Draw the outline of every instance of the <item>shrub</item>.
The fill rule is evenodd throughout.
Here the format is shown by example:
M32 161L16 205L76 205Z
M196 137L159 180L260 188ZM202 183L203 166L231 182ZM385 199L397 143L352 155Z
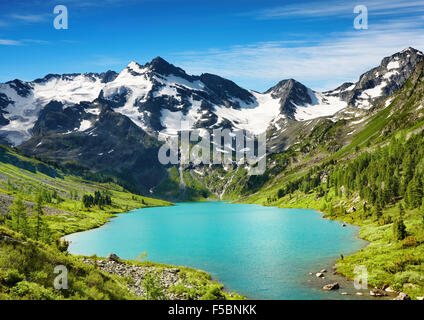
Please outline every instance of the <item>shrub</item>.
M17 269L9 269L11 270L7 270L3 275L1 273L0 276L0 283L2 283L10 287L12 287L16 284L21 281L25 278L24 275L20 274Z
M392 218L389 216L384 216L380 218L379 217L378 224L379 226L383 226L389 224L393 223L392 222Z
M402 242L402 246L405 247L416 247L420 244L414 236L408 236L410 237L406 237Z
M11 291L12 295L14 295L21 298L35 300L51 300L55 299L55 297L54 293L47 289L42 286L41 286L36 283L31 283L26 281L22 281L12 288Z
M164 293L164 289L161 285L159 276L153 272L147 272L144 278L143 285L144 290L146 294L146 299L149 300L166 300L166 297Z

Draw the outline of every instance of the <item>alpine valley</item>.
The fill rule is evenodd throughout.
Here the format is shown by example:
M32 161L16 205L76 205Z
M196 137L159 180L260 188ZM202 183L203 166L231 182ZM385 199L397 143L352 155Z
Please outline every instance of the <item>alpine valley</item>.
M371 242L366 248L337 262L337 272L353 279L356 265L366 265L369 275L368 284L384 293L387 288L415 299L423 299L424 289L424 54L410 47L381 60L380 65L362 74L356 83L344 83L331 91L317 92L293 79L284 79L263 93L242 88L233 82L214 74L189 75L183 70L158 57L143 65L133 62L120 72L73 74L50 74L30 82L15 80L0 84L0 125L2 192L13 196L20 192L30 206L37 201L30 196L41 181L45 189L63 200L46 203L47 207L76 215L71 222L51 215L49 224L57 236L102 225L115 212L127 211L135 207L169 205L169 201L190 201L223 200L289 208L311 208L323 212L327 218L340 220L361 226L361 237ZM235 130L240 129L255 135L266 132L266 172L262 175L248 175L249 165L235 162L224 165L160 165L158 152L163 143L158 137L162 134L172 136L184 130L181 123L189 123L189 128L208 132L220 128ZM196 293L195 298L241 298L236 295L222 292L220 286L190 268L189 277L204 280ZM115 208L109 206L107 197L100 193L93 196L104 206L92 207L91 213L86 210L92 200L86 198L85 208L79 208L81 196L96 190L110 192ZM15 237L0 228L0 251L2 237Z

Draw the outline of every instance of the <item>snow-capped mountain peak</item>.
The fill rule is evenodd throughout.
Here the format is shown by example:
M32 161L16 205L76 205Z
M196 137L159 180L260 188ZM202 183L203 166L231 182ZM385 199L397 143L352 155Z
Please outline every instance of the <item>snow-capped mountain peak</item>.
M390 95L400 88L407 78L411 75L415 65L423 56L422 52L413 48L409 47L382 60L380 66L374 68L360 76L359 81L353 84L349 83L344 84L338 88L325 94L338 97L344 101L350 106L362 109L368 109L377 101Z
M288 121L301 121L330 116L347 107L367 109L380 99L387 97L399 88L411 74L415 64L424 57L421 52L410 47L382 60L381 65L363 74L356 83L346 83L331 91L322 93L314 91L293 79L282 80L263 94L243 89L233 82L213 74L189 75L182 69L171 64L159 56L142 66L133 60L119 74L115 72L58 75L51 74L31 82L16 80L0 84L0 142L17 145L30 138L42 111L50 102L55 101L61 104L63 113L68 107L77 106L72 114L73 120L69 127L85 128L94 123L104 109L112 110L123 115L152 136L157 136L159 132L174 134L181 129L181 122L188 122L192 128L214 129L221 128L243 129L256 133L264 132L270 125L279 128Z

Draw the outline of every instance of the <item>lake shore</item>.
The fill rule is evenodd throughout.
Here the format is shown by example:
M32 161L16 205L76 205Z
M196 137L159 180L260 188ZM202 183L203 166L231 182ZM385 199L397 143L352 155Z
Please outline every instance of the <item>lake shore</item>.
M251 290L246 292L246 291L241 290L238 286L231 282L228 283L228 278L229 276L225 274L217 274L213 270L215 269L207 268L206 269L210 271L211 270L214 275L214 279L218 279L218 281L225 284L226 288L228 284L232 291L243 292L249 297L255 297L255 293ZM200 202L180 204L180 205L184 205L188 204L195 207L196 208L201 208L198 206L202 206L204 205L209 206L209 203L213 205L215 209L213 210L220 212L222 208L225 211L221 213L221 216L226 218L227 214L225 210L230 210L231 212L233 208L227 205L232 205L227 202L219 202L213 201L215 202ZM257 206L250 207L250 205L249 204L250 211L251 211L255 212L255 216L260 220L257 221L263 220L263 218L267 216L271 217L275 214L277 214L277 216L281 216L278 213L263 206ZM190 263L188 260L186 263L173 259L165 254L164 257L168 257L168 259L162 260L160 258L156 257L157 258L152 257L151 260L156 261L161 261L167 263L174 261L176 265L181 265L182 262L184 264L182 265L197 266L194 268L197 268L203 264L199 265L199 263ZM312 221L315 221L314 224L318 223L318 225L322 225L318 221L321 220L322 215L318 213L314 210L315 214L316 214L316 218L310 217L305 212L305 215L300 215L302 221L306 221L299 224L303 226L303 223L309 224L311 220ZM293 299L309 299L308 296L307 291L301 295L297 294L293 294ZM94 251L99 253L103 256L104 255L106 255L111 252L104 250L108 247L110 247L106 244L104 244L103 249L99 252L99 250L94 250ZM340 228L334 224L332 224L331 230L340 230L336 232L341 235L345 233ZM262 210L265 209L265 211L269 211L271 213L273 212L272 216L268 215L264 216L260 214L260 212L257 213L258 210ZM290 292L288 288L287 289L282 299L292 299ZM85 256L88 252L90 255L90 251L85 251L86 252L79 250L81 251L76 251L77 254L85 254ZM282 215L287 217L282 219L285 219L290 216L294 217L296 217L299 215L291 213L290 215ZM115 223L120 223L120 227L118 228L123 229L123 225L122 224L124 220L119 220L119 222L115 221ZM320 294L314 294L309 298L314 299L319 299L318 295ZM147 249L147 252L155 252L156 254L156 249ZM254 279L251 279L252 282L251 287L253 286L254 287L256 283ZM283 224L287 226L291 229L291 223L285 223ZM296 263L292 265L290 262L286 265L290 268L293 268L289 265L294 266L297 262ZM251 219L245 219L240 216L238 219L249 221ZM296 276L296 271L293 275L295 278L299 277L299 273L298 272ZM81 238L81 242L79 246L80 247L84 242L84 238ZM257 224L250 226L257 230ZM124 217L126 221L127 219L128 218L129 220L133 219L130 216L128 217ZM261 281L259 281L258 284L258 289L261 288L260 285ZM291 286L297 286L295 283L291 282ZM177 216L177 212L174 212L173 216L175 217ZM124 258L128 258L128 254L124 254ZM167 220L167 223L171 224L174 222L170 221ZM347 233L344 237L347 242ZM263 262L268 266L265 268L269 268L269 267L268 263ZM230 252L226 249L222 249L226 252ZM262 299L264 298L260 296L256 298ZM248 267L249 264L246 265L242 264L243 266ZM306 266L307 266L305 263L305 272L307 271ZM280 299L276 297L272 298L269 299ZM107 231L109 235L110 237L110 230ZM295 221L299 220L297 219L299 218L292 218L297 220L293 220ZM268 244L267 246L260 248L268 248ZM118 249L116 253L121 253ZM140 216L136 213L134 216ZM102 236L102 238L106 235L104 230L104 236ZM349 233L354 232L352 229ZM204 266L203 268L199 268L201 269L205 269L206 268ZM135 221L132 225L136 225ZM140 231L142 234L144 229ZM177 203L177 210L179 206ZM240 206L236 205L238 206L234 208L238 208ZM94 236L97 238L98 240L98 236ZM146 241L142 241L143 244ZM255 249L251 249L255 251L257 250ZM171 219L173 219L172 216L171 214ZM337 249L337 253L338 255L338 251ZM302 290L304 289L300 289L298 290ZM202 215L198 216L201 217ZM145 223L149 224L148 222ZM327 222L326 224L323 225L327 225ZM273 238L272 234L271 237ZM93 250L91 250L92 253L93 251ZM298 280L301 281L302 279ZM238 234L237 231L236 234ZM284 231L283 234L285 234ZM332 234L332 232L329 233ZM242 243L244 243L243 240ZM186 248L185 245L184 248ZM343 247L340 248L343 249ZM220 207L223 206L225 207ZM259 209L262 208L264 209ZM240 210L242 209L237 209ZM179 227L174 227L177 228ZM97 231L96 234L98 233ZM334 251L333 254L334 256ZM217 259L213 260L214 261ZM291 281L293 280L288 280Z
M280 199L272 206L280 208L298 208L313 209L323 214L323 218L359 227L359 238L368 242L367 246L353 253L350 253L344 256L343 260L340 259L333 262L337 265L337 273L350 281L356 276L354 270L356 266L366 266L369 275L368 282L370 290L376 288L383 289L389 287L397 293L405 293L413 299L423 300L424 290L423 286L408 282L400 285L396 280L397 273L388 272L387 270L395 261L400 260L405 256L418 255L418 257L422 256L422 246L416 250L414 246L410 247L404 247L402 242L391 243L392 231L391 225L379 225L378 221L362 218L362 205L359 205L358 198L354 197L347 199L343 199L343 205L353 210L343 215L337 214L330 216L329 210L323 197L317 198L316 193L304 194L298 192L290 196L286 196ZM250 198L247 197L238 202L257 204L271 207L265 203L262 195L258 194ZM397 208L393 206L384 210L395 218L397 214ZM412 210L404 215L413 221L417 215L416 211Z
M128 288L130 291L141 297L145 297L145 292L143 288L143 280L148 272L153 273L157 275L161 286L164 290L167 299L176 300L181 300L206 298L210 299L243 300L247 299L242 295L229 291L220 283L212 278L210 274L202 270L183 266L178 266L147 261L138 261L127 259L122 259L111 252L108 257L95 257L96 265L104 272L119 276L126 276L132 278L134 284ZM139 210L163 206L150 206L123 212L107 213L101 222L89 225L85 224L80 225L77 232L65 232L61 239L65 241L67 236L101 228L120 216ZM93 257L83 256L71 254L71 256L81 259L85 263L93 265ZM195 289L191 284L187 282L187 276L189 281L199 281L203 283L200 288ZM173 203L163 207L173 206ZM112 260L109 256L115 257Z

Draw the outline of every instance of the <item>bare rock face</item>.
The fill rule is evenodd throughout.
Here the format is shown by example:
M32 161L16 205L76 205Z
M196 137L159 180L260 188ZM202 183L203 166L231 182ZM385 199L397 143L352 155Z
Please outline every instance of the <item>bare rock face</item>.
M330 291L334 290L338 290L340 287L338 283L337 282L335 283L328 284L323 287L323 290Z
M272 97L276 99L280 99L280 113L286 116L290 119L294 120L297 107L297 105L301 105L310 104L313 102L307 88L302 84L293 79L286 79L288 80L283 80L273 87L269 89L266 93L271 93Z

